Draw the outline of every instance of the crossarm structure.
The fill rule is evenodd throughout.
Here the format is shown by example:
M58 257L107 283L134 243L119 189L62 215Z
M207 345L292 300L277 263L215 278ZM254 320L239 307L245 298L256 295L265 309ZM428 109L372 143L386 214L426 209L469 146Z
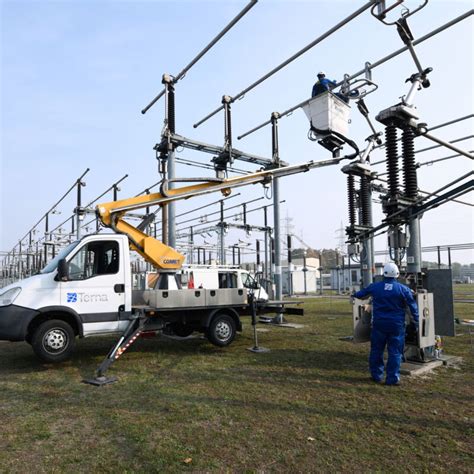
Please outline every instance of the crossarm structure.
M193 184L179 188L167 189L167 181L163 182L159 192L101 204L97 205L96 210L97 215L103 225L117 232L128 236L131 250L138 252L144 259L158 269L171 270L178 270L183 264L185 257L174 249L145 233L125 220L127 212L156 205L163 205L173 202L220 191L224 196L228 196L234 188L260 183L264 185L270 184L273 179L309 171L311 169L335 165L341 162L344 158L337 158L323 161L310 161L306 163L264 170L245 175L222 179L210 178L207 182L205 177L199 184Z

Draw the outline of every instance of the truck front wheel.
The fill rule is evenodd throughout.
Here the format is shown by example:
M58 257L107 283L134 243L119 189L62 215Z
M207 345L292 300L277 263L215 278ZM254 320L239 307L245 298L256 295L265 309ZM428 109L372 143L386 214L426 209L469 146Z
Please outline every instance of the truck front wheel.
M72 327L64 321L60 320L47 320L40 324L35 330L31 339L32 348L36 355L42 360L46 362L60 362L66 360L70 355L73 349L75 336Z
M213 344L221 347L228 346L234 339L236 335L236 324L233 318L227 314L217 314L212 320L208 328L207 327L206 335L209 341Z

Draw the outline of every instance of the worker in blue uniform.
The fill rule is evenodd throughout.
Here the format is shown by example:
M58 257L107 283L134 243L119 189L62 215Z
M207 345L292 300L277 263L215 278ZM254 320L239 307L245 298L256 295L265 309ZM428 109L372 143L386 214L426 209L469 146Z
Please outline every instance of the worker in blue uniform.
M332 89L337 85L336 81L332 80L326 78L325 73L321 71L317 74L318 80L313 86L312 90L312 94L311 97L314 97Z
M325 73L321 71L317 74L318 80L313 86L312 91L311 97L315 97L327 91L329 91L335 88L337 84L336 80L331 80L326 77ZM358 90L350 91L346 94L339 92L335 93L335 95L346 103L349 103L349 98L355 98L360 95Z
M352 297L363 299L372 296L372 315L371 346L369 360L369 364L372 380L381 383L384 372L383 354L386 346L388 354L385 385L398 385L400 381L400 366L403 353L405 338L405 307L409 308L412 316L411 329L417 331L419 318L417 305L410 288L399 283L396 279L399 275L399 270L396 264L391 262L384 265L384 278L382 282L373 283L366 288L354 293Z

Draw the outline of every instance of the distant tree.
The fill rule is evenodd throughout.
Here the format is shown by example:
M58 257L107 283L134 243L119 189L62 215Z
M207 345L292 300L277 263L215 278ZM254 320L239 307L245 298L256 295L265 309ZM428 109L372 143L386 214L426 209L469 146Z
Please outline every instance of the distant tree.
M460 278L461 276L461 270L462 266L460 263L456 262L453 262L451 266L452 270L452 274L453 278Z
M326 270L335 267L337 264L342 265L342 258L340 254L333 249L322 249L319 251L320 257L320 263L322 267Z
M304 254L305 250L306 252L306 257L309 258L317 258L319 257L319 253L318 251L313 249L308 249L296 248L292 250L292 258L295 259L299 259L303 258Z

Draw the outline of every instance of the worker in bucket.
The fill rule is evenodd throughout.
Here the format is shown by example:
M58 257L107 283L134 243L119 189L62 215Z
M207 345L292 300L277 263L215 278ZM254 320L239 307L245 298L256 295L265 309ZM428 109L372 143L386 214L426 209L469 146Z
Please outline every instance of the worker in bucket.
M317 82L313 85L311 98L319 95L334 88L335 87L337 83L333 80L327 79L325 73L321 71L322 72L318 72L317 76L318 78Z
M337 83L335 80L331 80L326 78L325 73L321 71L317 74L318 80L313 86L312 91L312 96L310 97L315 97L333 89L336 87ZM349 102L349 98L357 98L360 94L358 90L353 91L349 91L345 94L344 91L335 93L335 95L347 104Z
M372 296L372 315L371 346L369 360L369 364L372 380L378 383L382 382L384 371L383 353L387 345L388 356L385 385L400 385L400 366L403 353L405 338L405 309L408 305L412 316L411 329L417 331L419 318L417 305L410 289L406 286L399 283L396 279L399 275L399 269L395 263L385 263L384 270L384 278L382 282L373 283L366 288L354 293L352 297L363 299Z

